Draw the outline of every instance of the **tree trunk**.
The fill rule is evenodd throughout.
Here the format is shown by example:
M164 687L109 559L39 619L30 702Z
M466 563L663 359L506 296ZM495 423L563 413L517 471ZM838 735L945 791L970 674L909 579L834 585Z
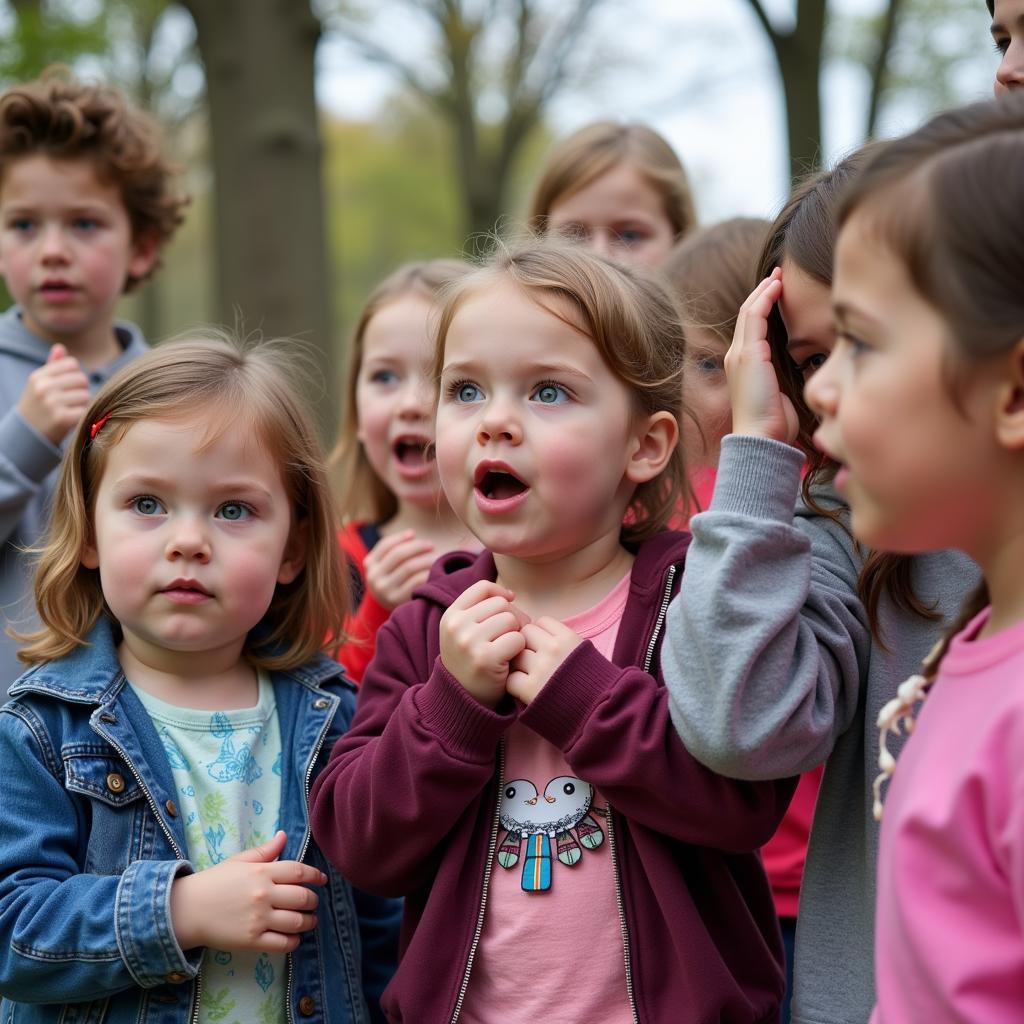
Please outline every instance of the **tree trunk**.
M821 166L822 130L821 121L820 80L825 22L825 0L798 0L797 19L791 34L776 37L776 48L785 96L791 180L795 181Z
M205 68L210 124L210 145L214 175L216 298L214 305L222 322L270 337L284 335L302 338L317 353L325 384L312 396L323 433L331 435L336 418L339 358L330 309L321 168L321 144L314 92L314 58L321 27L307 0L183 0L196 23L198 48Z

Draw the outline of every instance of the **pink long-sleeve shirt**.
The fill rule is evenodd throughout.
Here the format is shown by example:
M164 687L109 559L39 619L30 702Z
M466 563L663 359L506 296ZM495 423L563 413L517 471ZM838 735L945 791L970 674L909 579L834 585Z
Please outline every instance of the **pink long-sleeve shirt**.
M1024 1019L1024 622L982 640L975 638L989 615L986 609L954 639L900 757L885 802L879 854L875 957L878 1001L871 1024L902 1024L927 1021L1017 1024Z

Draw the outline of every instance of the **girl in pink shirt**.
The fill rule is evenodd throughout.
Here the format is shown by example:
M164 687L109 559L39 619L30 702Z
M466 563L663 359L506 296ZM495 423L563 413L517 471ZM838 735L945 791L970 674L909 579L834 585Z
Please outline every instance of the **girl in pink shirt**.
M941 114L914 134L880 148L852 185L840 209L833 289L839 343L806 387L807 400L822 421L814 442L841 465L835 484L849 502L856 537L873 548L910 554L957 547L978 561L986 582L967 606L953 637L927 658L924 674L909 680L879 718L880 729L894 731L933 682L933 691L900 758L886 801L880 848L876 934L877 1024L928 1021L1010 1022L1024 1019L1024 591L1020 583L1024 489L1024 199L1024 94ZM892 760L882 745L882 767L891 774Z

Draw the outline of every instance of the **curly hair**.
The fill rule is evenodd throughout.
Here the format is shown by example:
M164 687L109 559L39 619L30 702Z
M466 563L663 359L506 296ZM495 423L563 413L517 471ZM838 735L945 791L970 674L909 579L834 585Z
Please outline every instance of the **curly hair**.
M177 189L178 169L164 158L158 126L149 115L130 105L120 91L105 85L79 82L63 67L51 67L36 81L14 86L0 94L0 182L14 160L39 154L60 160L91 159L99 177L118 188L130 221L134 240L154 240L161 249L184 219L183 209L190 200ZM124 291L134 289L144 278L129 276Z

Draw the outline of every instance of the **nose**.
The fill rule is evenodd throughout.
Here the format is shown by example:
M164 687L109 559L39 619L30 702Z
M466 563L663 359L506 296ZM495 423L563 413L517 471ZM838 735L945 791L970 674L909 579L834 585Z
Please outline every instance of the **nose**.
M42 260L47 263L56 263L64 261L67 257L66 240L61 226L56 224L44 225L40 239L40 252Z
M994 92L998 96L1011 89L1015 89L1024 83L1024 39L1011 41L1001 60L996 72Z
M421 420L427 417L432 407L432 395L429 386L423 381L410 379L404 385L398 402L397 409L399 417L404 420Z
M614 247L613 242L612 233L604 229L594 229L588 237L586 247L597 254L604 257L609 258L613 256Z
M477 442L482 445L502 441L515 445L521 444L522 438L522 428L518 417L512 410L509 403L493 400L487 404L481 418L477 433Z
M211 550L209 535L199 516L186 515L176 517L170 525L169 534L166 549L166 557L171 561L189 561L194 560L204 565L210 560Z

